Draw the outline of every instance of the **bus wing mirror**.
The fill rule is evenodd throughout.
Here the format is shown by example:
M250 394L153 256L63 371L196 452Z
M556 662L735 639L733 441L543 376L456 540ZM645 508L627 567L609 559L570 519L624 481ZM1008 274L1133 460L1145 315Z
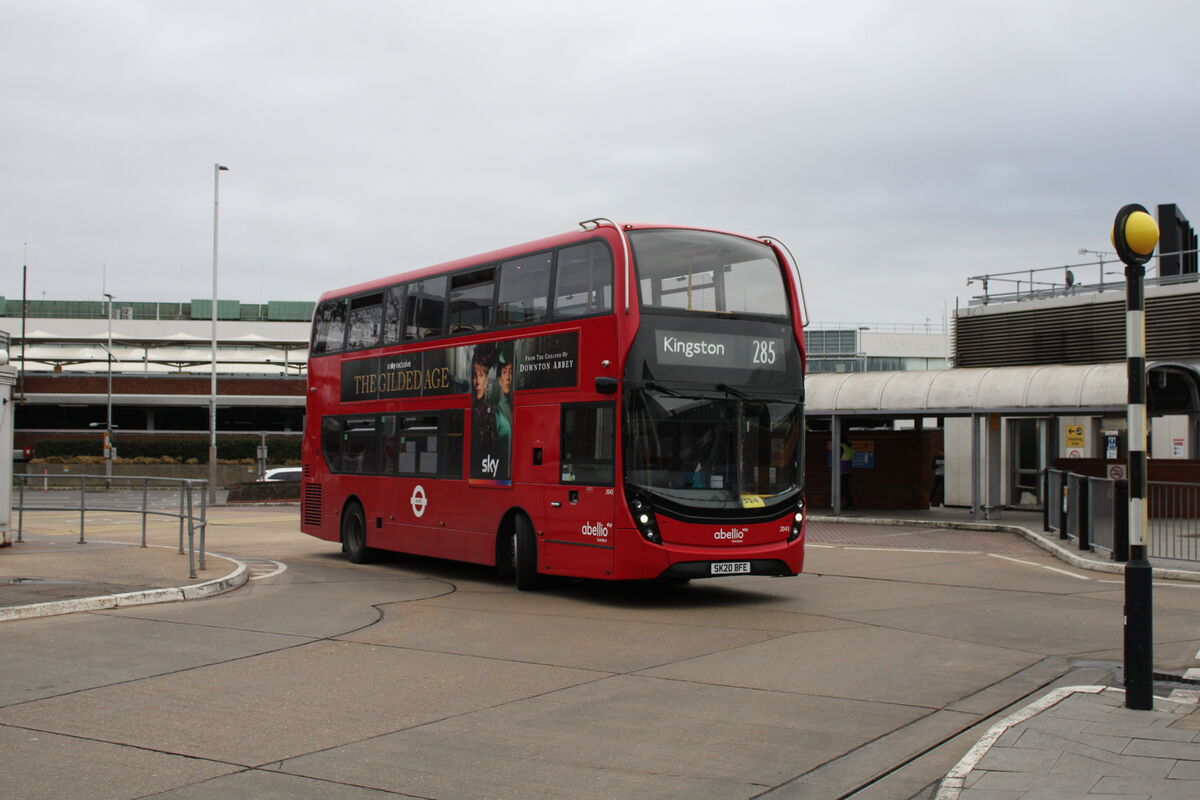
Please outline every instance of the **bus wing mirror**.
M601 394L612 394L617 392L618 388L618 379L605 376L595 377L595 387L597 392Z

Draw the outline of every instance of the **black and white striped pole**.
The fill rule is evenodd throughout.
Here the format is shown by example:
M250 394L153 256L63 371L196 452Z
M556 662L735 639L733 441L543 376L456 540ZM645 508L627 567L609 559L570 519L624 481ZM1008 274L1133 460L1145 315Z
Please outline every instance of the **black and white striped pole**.
M1140 710L1153 710L1153 601L1151 568L1146 556L1146 538L1148 527L1146 446L1147 442L1146 363L1144 298L1145 263L1149 260L1158 242L1159 233L1157 223L1142 205L1130 204L1120 209L1114 222L1112 240L1118 254L1125 265L1128 395L1127 424L1129 505L1128 509L1129 559L1125 567L1124 678L1126 692L1126 708Z

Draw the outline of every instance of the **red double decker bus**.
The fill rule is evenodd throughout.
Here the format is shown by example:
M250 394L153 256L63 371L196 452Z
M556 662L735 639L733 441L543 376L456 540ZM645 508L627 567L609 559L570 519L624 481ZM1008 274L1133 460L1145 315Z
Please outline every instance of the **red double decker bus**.
M306 428L303 446L302 531L337 543L351 562L364 562L380 551L396 551L498 566L521 589L536 588L547 576L678 581L724 575L795 575L803 569L805 515L802 477L804 356L798 278L778 242L695 228L614 223L602 219L583 222L579 231L325 293L315 309L309 361Z

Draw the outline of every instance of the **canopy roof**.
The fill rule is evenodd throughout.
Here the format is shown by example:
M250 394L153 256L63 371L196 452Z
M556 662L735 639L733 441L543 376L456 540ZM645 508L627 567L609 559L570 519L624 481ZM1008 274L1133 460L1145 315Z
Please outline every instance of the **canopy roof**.
M1106 413L1123 411L1127 405L1127 382L1126 363L982 368L954 368L945 370L847 373L819 373L805 376L807 415L946 416L997 413L1008 415ZM1191 386L1194 399L1196 386L1200 385L1200 372L1194 364L1159 363L1148 366L1148 377L1158 372L1172 376L1173 383L1182 378Z

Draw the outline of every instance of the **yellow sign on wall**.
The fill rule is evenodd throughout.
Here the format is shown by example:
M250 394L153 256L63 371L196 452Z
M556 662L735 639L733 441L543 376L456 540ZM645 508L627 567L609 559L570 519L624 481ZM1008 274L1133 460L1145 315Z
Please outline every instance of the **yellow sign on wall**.
M1065 443L1067 448L1080 448L1085 447L1085 434L1083 425L1067 425L1065 431Z

